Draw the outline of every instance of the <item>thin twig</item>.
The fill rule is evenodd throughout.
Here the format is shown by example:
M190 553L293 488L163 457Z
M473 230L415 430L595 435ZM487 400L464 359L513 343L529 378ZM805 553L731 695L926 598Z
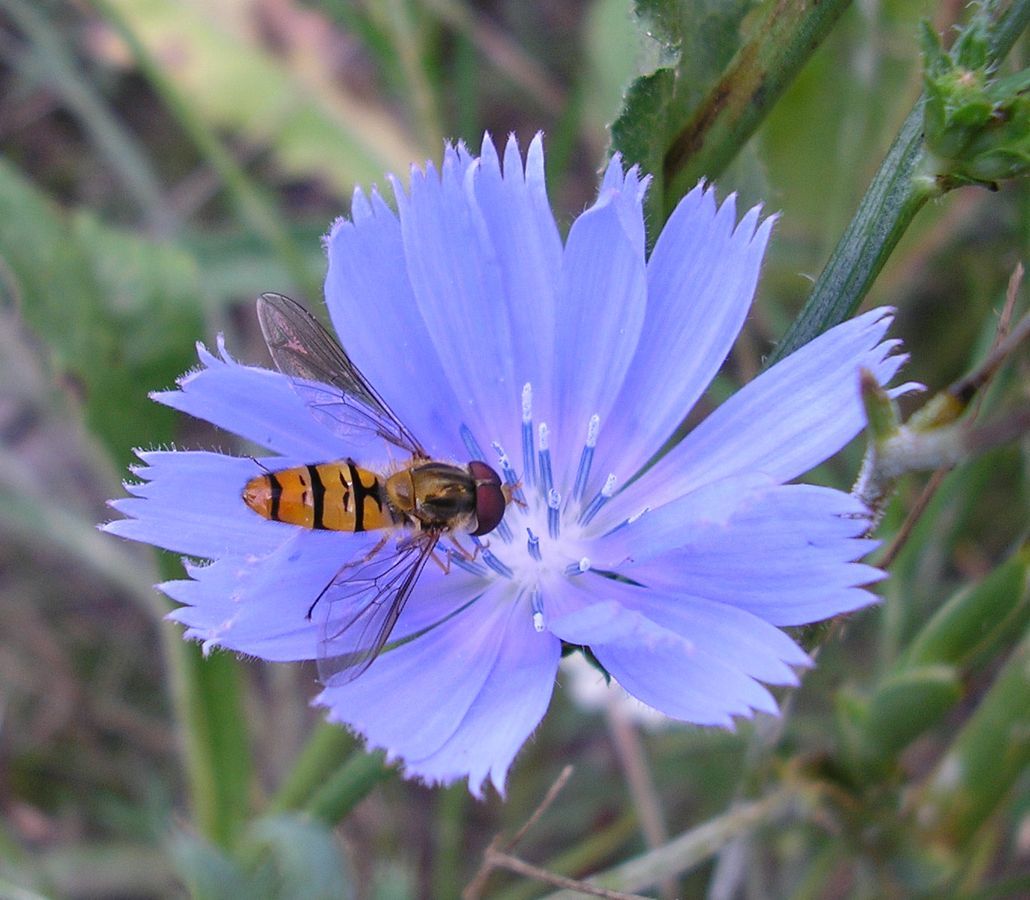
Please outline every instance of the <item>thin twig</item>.
M573 774L574 769L573 765L566 765L530 817L505 846L505 850L511 850L521 841L530 828L534 826L552 804Z
M935 471L925 486L922 492L909 511L902 525L880 560L876 564L878 568L887 569L892 565L912 533L916 525L950 470L940 469Z
M502 845L501 834L496 835L485 850L483 862L473 878L462 892L462 900L474 900L482 895L482 891L493 868L501 864L493 862L497 854L504 856L518 844L529 830L542 816L552 804L573 773L573 766L567 765L562 770L532 814L511 839Z
M552 873L546 870L530 864L518 858L497 850L487 850L487 857L491 864L552 885L585 894L615 900L652 900L644 895L624 893L595 886L585 882Z
M998 323L991 349L984 361L971 372L949 386L946 392L964 404L976 399L969 414L970 422L975 421L983 402L984 395L983 388L988 385L1003 364L1030 335L1030 314L1026 315L1012 328L1011 323L1019 290L1024 276L1023 263L1017 263L1008 281L1005 302ZM895 561L950 469L942 468L935 471L906 517L901 527L877 565L887 570ZM978 429L974 434L979 436L981 445L991 441L991 447L1001 438L1008 439L1010 432L1020 433L1021 425L1011 416L1005 434L998 435L996 425Z

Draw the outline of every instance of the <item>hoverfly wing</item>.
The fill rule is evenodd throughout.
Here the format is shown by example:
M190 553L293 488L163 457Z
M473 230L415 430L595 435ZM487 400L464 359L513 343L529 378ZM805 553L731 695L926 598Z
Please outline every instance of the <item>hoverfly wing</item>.
M392 547L344 566L316 604L316 612L322 620L317 664L320 680L327 687L337 687L351 682L369 668L386 645L412 591L437 544L438 535L420 533L400 541Z
M257 299L257 314L266 344L277 368L291 378L295 389L317 420L350 441L379 437L419 457L427 455L419 442L390 409L353 363L339 344L305 308L291 298L275 293L264 293Z

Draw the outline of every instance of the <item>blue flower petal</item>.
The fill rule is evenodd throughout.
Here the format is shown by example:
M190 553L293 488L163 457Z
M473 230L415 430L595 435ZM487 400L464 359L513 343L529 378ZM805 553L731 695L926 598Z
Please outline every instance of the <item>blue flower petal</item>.
M521 605L513 603L511 615L503 627L503 642L493 670L454 735L430 757L407 760L407 772L429 782L448 783L468 775L470 791L481 798L483 784L488 778L503 796L506 773L518 751L539 722L549 703L561 654L561 643L548 632L537 632L532 625L532 619Z
M747 671L771 672L777 681L790 681L787 669L771 662L768 656L752 657L745 652L748 643L761 643L766 634L756 630L735 644L735 633L697 631L700 641L662 625L622 601L626 595L642 593L631 586L595 576L585 585L582 578L569 583L560 597L546 597L547 628L569 643L587 645L618 682L634 696L669 716L698 724L731 726L733 715L749 716L753 710L776 712L776 705L768 691ZM676 623L689 633L689 618ZM671 606L676 599L654 597L655 603L664 598ZM633 597L633 601L646 608L641 598Z
M510 296L488 232L475 206L473 184L479 171L460 153L448 149L440 175L430 166L425 173L413 172L409 197L397 191L405 256L414 296L457 402L446 415L454 430L466 424L483 444L496 440L511 448L519 436L517 415L524 376L515 373L515 325L508 311L518 298Z
M646 303L646 282L643 248L637 235L626 230L627 204L631 206L638 222L642 221L635 183L628 194L609 190L574 222L567 240L558 295L554 397L550 407L557 411L548 423L555 436L551 444L555 457L556 480L560 489L569 490L591 415L598 414L603 423L611 410L634 355L644 319Z
M513 613L511 604L496 602L503 586L498 585L447 621L417 638L383 654L358 678L348 684L326 688L314 701L329 708L328 719L346 723L366 737L370 745L385 748L391 758L424 759L438 751L457 732L494 668L505 638L505 626ZM427 703L427 690L431 692L432 701Z
M198 343L198 354L203 367L182 377L178 382L178 390L157 392L151 395L154 400L208 422L277 453L311 462L318 462L344 458L353 452L354 447L318 422L284 375L266 369L240 365L226 353L219 337L220 359Z
M329 602L329 593L308 619L309 609L347 562L363 558L378 541L378 535L303 530L285 527L286 538L269 554L226 557L206 566L188 566L189 580L167 582L160 589L183 606L168 616L188 627L187 637L204 641L209 646L222 646L235 651L278 661L316 659L325 634L334 634L354 613L353 606ZM438 623L469 603L482 590L474 577L456 568L446 575L438 568L427 569L416 585L391 637L399 641ZM346 633L330 647L330 654L350 652L361 635L358 629ZM389 545L378 552L390 553Z
M326 302L340 341L354 363L431 455L458 459L464 452L456 427L440 428L458 406L457 398L416 303L409 277L399 219L375 191L368 200L360 191L355 191L352 207L352 221L337 219L327 237L328 269L325 285Z
M480 233L478 246L498 272L498 283L504 292L512 335L514 386L519 392L526 381L540 387L550 384L554 358L556 291L562 263L562 243L547 197L543 166L542 139L538 133L529 146L524 168L514 136L505 145L503 175L494 146L488 135L484 138L478 168L468 185L472 192L469 203L474 225ZM519 413L519 405L508 406L513 397L506 388L498 397L496 432ZM509 447L509 453L517 453L518 447ZM470 377L479 378L484 373L475 372Z
M859 368L869 368L883 385L891 379L906 359L892 354L897 342L882 340L891 320L890 311L882 308L871 311L826 332L756 378L721 405L656 464L608 504L598 517L598 528L609 527L648 504L654 506L683 495L700 486L739 473L759 471L780 482L789 481L828 458L856 435L865 422L859 391Z
M744 609L775 625L795 625L816 621L874 603L877 598L860 587L885 577L879 569L852 562L876 547L876 542L861 538L869 526L868 514L857 500L839 491L808 485L786 485L746 498L722 524L683 523L681 546L670 550L666 540L657 556L648 552L648 514L620 532L612 533L611 542L624 541L621 551L634 559L623 562L619 571L653 589L702 597ZM659 521L657 534L667 531Z
M208 649L217 646L275 661L310 660L317 657L322 625L306 616L313 602L346 560L367 551L373 538L322 531L308 531L282 526L286 533L270 553L226 556L209 565L187 565L188 580L171 581L160 585L161 590L182 606L170 613L169 618L187 626L187 638L203 641Z
M759 224L759 209L752 209L738 225L732 196L716 210L715 191L699 185L678 204L658 239L647 265L648 296L646 317L637 350L608 422L602 424L602 436L595 459L596 486L610 472L617 472L624 480L641 468L673 432L704 391L728 355L749 310L774 216Z
M142 482L125 484L133 497L114 501L109 505L129 518L113 521L103 526L105 531L190 556L212 558L234 554L264 554L272 551L295 529L263 518L243 504L242 490L248 480L261 472L261 465L282 467L294 464L291 460L280 457L257 460L199 451L136 451L145 466L132 469Z

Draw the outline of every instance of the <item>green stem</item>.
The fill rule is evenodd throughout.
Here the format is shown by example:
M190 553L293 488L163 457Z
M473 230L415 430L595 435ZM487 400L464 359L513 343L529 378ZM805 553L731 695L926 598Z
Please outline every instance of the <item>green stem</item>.
M354 749L355 739L342 727L323 721L317 727L305 745L283 784L269 805L269 812L278 813L301 808L332 773L337 770Z
M321 297L322 289L319 278L311 271L305 256L282 225L283 217L272 198L245 173L218 137L196 113L187 100L165 75L160 66L115 6L108 0L94 0L94 4L130 48L140 69L194 144L200 154L218 175L241 220L266 242L283 262L296 286L307 297Z
M368 753L356 750L350 757L314 795L305 807L312 816L330 826L336 825L379 783L395 775L395 768L386 765L382 752Z
M940 194L943 189L933 178L919 172L923 157L923 93L906 119L845 232L838 243L799 315L768 359L766 365L772 365L826 330L842 322L854 313L911 221L927 200ZM1015 0L996 20L990 36L991 63L1000 63L1030 21L1030 0Z
M798 799L795 789L782 788L759 800L737 806L726 813L672 839L666 844L587 879L587 884L623 892L636 891L653 886L666 879L678 876L711 857L730 841L777 816L792 799ZM549 895L546 900L572 900L573 894L565 891Z
M184 762L196 828L210 841L224 847L230 847L248 819L251 769L246 727L243 717L239 665L230 654L218 652L205 659L197 643L182 641L181 626L166 623L162 635L170 666L177 717L182 726Z
M757 23L746 43L742 45L692 117L673 137L665 154L663 163L664 207L667 213L703 177L714 178L731 162L849 5L850 0L770 0L765 6L763 19Z

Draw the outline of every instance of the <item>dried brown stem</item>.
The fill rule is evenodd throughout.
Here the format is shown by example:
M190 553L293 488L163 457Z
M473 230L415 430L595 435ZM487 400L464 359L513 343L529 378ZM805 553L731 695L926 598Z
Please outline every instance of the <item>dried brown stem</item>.
M563 769L532 814L509 841L502 845L501 834L495 835L484 853L484 860L473 878L462 892L462 900L475 900L481 896L492 869L503 864L496 861L498 857L507 857L506 852L514 848L550 807L573 773L573 766L567 765Z
M555 874L500 851L487 849L487 860L495 866L505 868L518 874L556 886L592 896L607 898L611 900L652 900L644 895L624 893L595 886L586 882Z

